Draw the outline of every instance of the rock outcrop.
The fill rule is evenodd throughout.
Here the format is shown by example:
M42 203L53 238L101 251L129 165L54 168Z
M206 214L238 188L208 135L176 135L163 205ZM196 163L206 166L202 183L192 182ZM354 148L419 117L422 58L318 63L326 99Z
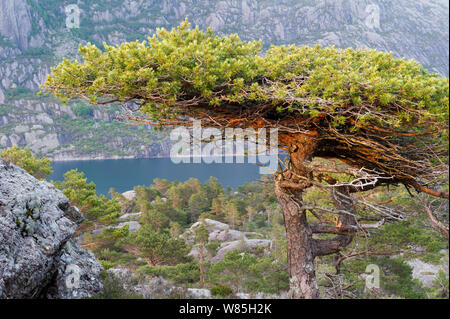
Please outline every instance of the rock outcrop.
M21 49L23 50L27 49L29 45L28 38L32 29L32 25L30 9L25 0L7 0L0 2L0 10L2 18L0 20L0 34L7 37Z
M128 269L122 266L118 266L113 268L108 269L107 272L110 281L114 282L113 286L118 288L124 296L148 299L160 299L164 298L175 299L179 298L192 299L208 299L215 298L210 289L198 288L190 288L178 286L169 280L167 280L160 276L148 276L140 274L138 275L132 272ZM287 290L279 295L260 292L255 294L245 293L239 292L229 297L231 298L244 299L289 299Z
M201 222L196 222L185 232L181 235L187 243L195 243L194 237L194 230L203 223L209 234L208 239L209 242L221 242L215 255L210 257L209 261L214 264L224 259L226 253L237 249L246 251L250 251L258 247L270 249L272 241L268 239L264 239L262 234L251 232L246 232L230 229L230 225L210 219L205 219ZM203 256L207 256L207 250L200 247L200 245L195 244L192 248L188 255L198 260L201 252L202 252Z
M441 269L446 275L448 278L449 270L449 265L448 258L443 258L444 262L440 265L436 265L431 263L427 263L417 258L407 261L407 263L412 269L412 274L413 278L419 280L423 286L428 287L433 287L436 276Z
M121 266L107 269L107 273L110 277L110 280L114 280L117 286L121 288L123 294L133 297L141 297L145 299L154 299L167 298L172 299L181 297L191 299L208 299L212 297L211 291L209 289L189 288L177 286L160 276L152 276L154 277L144 276L144 277L134 274L128 269Z
M134 190L130 190L128 191L127 191L121 194L126 198L124 199L126 199L130 201L134 200L136 197L136 192Z
M0 298L82 298L94 296L102 291L102 285L100 278L101 266L92 253L85 250L78 246L72 237L84 218L77 208L71 206L68 199L50 183L38 180L17 166L3 162L0 158Z
M272 241L267 239L247 239L245 238L241 240L237 240L229 242L225 242L221 244L215 256L209 261L214 264L224 259L226 253L237 249L246 251L247 250L251 251L253 249L258 248L256 247L270 248L272 244Z
M75 106L65 106L55 103L38 101L36 97L12 101L8 100L5 105L1 105L5 97L0 91L0 149L16 145L29 147L36 154L40 154L56 161L101 159L110 158L143 158L168 156L170 147L168 143L160 141L165 136L163 132L156 132L150 126L138 128L114 120L114 114L109 114L107 110L91 106L85 109L86 115L80 116ZM77 148L72 144L78 144ZM0 80L2 74L0 69Z
M122 228L126 226L128 226L128 229L129 233L133 233L138 230L140 229L141 225L138 221L134 221L132 220L130 221L122 222L118 224L105 227L100 227L91 231L91 234L95 236L97 236L101 234L104 230L111 229L117 229Z
M120 221L127 221L138 220L142 217L143 213L142 212L139 212L135 213L127 213L122 215L117 219Z

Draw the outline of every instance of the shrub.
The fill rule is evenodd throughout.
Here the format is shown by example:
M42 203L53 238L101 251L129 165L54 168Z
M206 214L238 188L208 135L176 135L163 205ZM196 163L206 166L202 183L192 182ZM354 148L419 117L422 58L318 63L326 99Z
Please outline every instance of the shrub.
M220 285L217 285L211 289L211 294L214 296L227 297L231 295L232 295L233 292L231 288L227 286L218 284Z
M77 117L86 118L90 117L93 115L93 111L91 107L85 104L77 104L72 106L71 107L71 108L73 112Z
M22 168L32 175L38 179L42 179L52 174L51 163L50 159L44 157L39 159L33 155L30 149L26 148L22 149L17 146L13 146L0 152L0 157L7 163L12 163Z
M139 295L132 294L124 288L124 283L112 274L103 271L101 275L104 287L102 293L94 297L98 299L138 299L143 297Z
M107 260L99 260L105 271L106 270L107 270L115 266L115 264L114 263Z
M432 298L443 298L448 299L449 297L449 278L447 274L441 269L440 269L437 274L433 282L433 283L436 287L436 288L432 293Z
M33 97L34 95L33 91L25 87L15 87L17 88L12 88L5 91L5 95L7 100L14 99L26 98Z
M138 269L138 272L143 273L147 275L154 276L159 276L172 280L176 283L179 284L194 283L200 281L200 268L198 262L192 262L188 263L184 263L174 266L144 266Z

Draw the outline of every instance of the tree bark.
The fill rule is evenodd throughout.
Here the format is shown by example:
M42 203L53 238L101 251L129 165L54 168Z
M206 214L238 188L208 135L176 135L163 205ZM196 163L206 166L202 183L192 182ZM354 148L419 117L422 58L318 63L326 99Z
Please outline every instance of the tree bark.
M314 265L313 244L312 231L306 219L306 212L300 210L301 204L301 190L294 193L290 193L276 185L275 192L279 203L283 212L285 223L287 242L288 265L290 280L290 298L297 299L314 299L319 298L319 291L315 276Z
M289 145L290 166L275 177L275 193L283 213L286 231L289 277L290 275L290 297L294 299L314 299L319 298L319 290L315 275L314 262L315 257L339 252L344 247L351 243L353 235L338 231L341 227L345 229L355 225L356 221L352 215L353 207L349 189L345 187L337 187L333 194L335 207L351 214L340 214L336 227L333 232L341 234L333 238L322 240L313 238L313 231L307 220L306 209L302 209L302 192L311 185L312 174L303 163L312 159L316 145L314 136L297 136L288 141Z
M294 299L314 299L319 298L319 291L315 275L314 266L314 256L312 232L311 228L307 220L306 211L301 209L302 205L302 196L303 190L310 186L311 173L304 167L303 163L311 158L315 147L315 143L313 138L306 136L297 136L294 140L290 141L289 151L290 159L290 167L279 174L275 177L275 193L283 213L286 231L287 243L288 265L290 280L290 297ZM296 188L290 188L281 186L286 180L295 184Z

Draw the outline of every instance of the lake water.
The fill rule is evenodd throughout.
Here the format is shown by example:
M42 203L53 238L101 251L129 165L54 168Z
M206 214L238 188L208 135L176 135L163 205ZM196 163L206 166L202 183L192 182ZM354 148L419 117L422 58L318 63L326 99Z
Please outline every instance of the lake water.
M84 172L89 182L91 181L96 184L98 194L104 194L108 196L108 191L112 186L118 192L124 192L131 189L137 185L151 185L155 178L167 179L170 181L185 181L192 177L204 182L211 176L217 177L219 181L224 187L228 186L235 188L245 183L257 180L263 176L260 174L258 165L247 163L233 163L225 164L213 163L209 164L201 163L197 164L191 163L185 163L175 164L168 158L153 158L149 159L127 159L105 160L52 162L54 172L47 180L62 181L64 173L72 169L78 169L78 171Z

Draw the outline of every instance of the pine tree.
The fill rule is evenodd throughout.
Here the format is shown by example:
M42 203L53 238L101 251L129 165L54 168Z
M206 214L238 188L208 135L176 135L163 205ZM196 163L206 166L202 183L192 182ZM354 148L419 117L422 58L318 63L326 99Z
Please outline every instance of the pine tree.
M291 293L292 298L319 298L319 292L314 269L314 259L319 256L337 253L351 242L357 223L355 216L362 213L355 194L383 185L401 184L429 195L449 199L439 179L447 173L449 80L428 72L417 62L394 58L392 54L364 49L321 47L272 46L264 55L260 54L261 42L242 42L237 35L218 37L210 30L190 29L187 21L171 31L161 29L146 42L130 42L115 46L104 45L104 51L90 44L80 47L81 61L65 60L52 70L43 88L64 101L81 98L95 104L136 102L145 116L124 114L123 119L163 125L191 125L190 118L202 119L202 126L221 128L278 128L278 146L290 156L275 175L275 194L284 215L286 231ZM339 217L335 225L310 225L307 218L307 210L331 212L329 208L312 207L303 201L304 192L313 185L332 192L335 208L331 211ZM186 207L194 185L180 188L180 209ZM324 162L311 162L314 158L335 159L347 165L340 165ZM396 217L389 208L376 207L379 214L388 214L393 221ZM336 234L331 238L314 238L313 234Z

